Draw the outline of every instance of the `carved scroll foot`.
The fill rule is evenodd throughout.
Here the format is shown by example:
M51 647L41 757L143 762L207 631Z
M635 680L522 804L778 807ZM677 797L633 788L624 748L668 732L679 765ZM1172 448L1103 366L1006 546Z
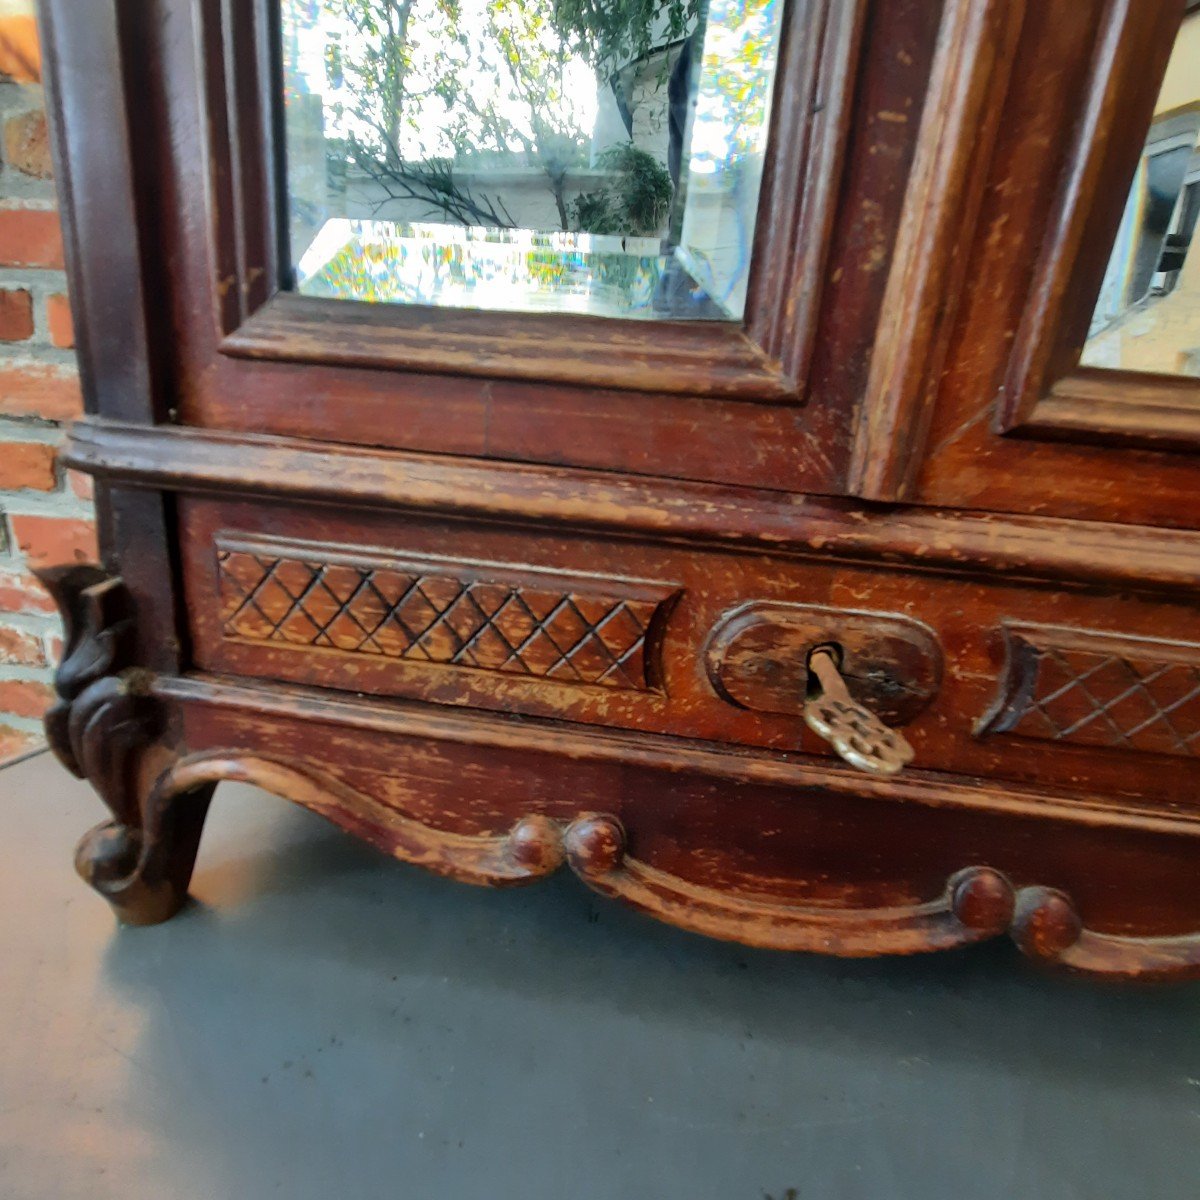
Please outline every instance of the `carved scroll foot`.
M214 788L210 786L164 800L151 799L159 808L144 827L135 827L108 820L85 834L76 851L75 865L80 877L108 901L121 923L138 926L158 924L175 915L185 903L205 818Z
M152 678L128 663L132 604L122 582L95 565L73 565L39 572L39 576L58 604L66 630L66 649L54 681L58 698L44 719L48 741L59 759L73 774L91 783L113 816L84 836L76 852L76 868L83 879L108 900L122 922L140 925L157 923L171 917L184 903L212 787L202 786L180 794L147 785L146 765L164 753L155 747L161 733L159 704L151 695Z

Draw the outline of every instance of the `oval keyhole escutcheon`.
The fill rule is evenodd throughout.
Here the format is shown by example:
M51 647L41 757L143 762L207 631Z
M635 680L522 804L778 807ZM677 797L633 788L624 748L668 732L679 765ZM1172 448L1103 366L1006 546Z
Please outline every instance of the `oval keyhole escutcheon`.
M704 650L706 672L714 688L728 702L753 711L801 717L805 702L805 678L809 656L819 645L839 647L838 670L852 699L867 708L888 726L902 726L913 720L930 705L942 684L942 651L932 628L906 615L756 600L730 611L717 623Z

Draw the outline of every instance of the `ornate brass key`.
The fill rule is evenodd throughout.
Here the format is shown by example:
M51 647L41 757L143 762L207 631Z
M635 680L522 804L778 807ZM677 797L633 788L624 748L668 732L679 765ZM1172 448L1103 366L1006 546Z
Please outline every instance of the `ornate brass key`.
M817 684L805 703L804 712L805 721L813 731L829 742L845 761L866 772L880 774L895 774L913 759L914 751L902 735L887 726L874 714L852 698L840 673L836 653L832 647L819 647L809 655L808 666Z

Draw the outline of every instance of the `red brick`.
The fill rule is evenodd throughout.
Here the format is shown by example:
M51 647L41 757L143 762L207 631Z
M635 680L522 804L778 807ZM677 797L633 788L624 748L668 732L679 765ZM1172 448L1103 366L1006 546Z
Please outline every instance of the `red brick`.
M99 556L94 523L73 518L11 514L9 518L14 540L31 565L36 567L77 562L96 561Z
M46 317L51 340L54 346L64 349L73 349L75 345L73 322L68 296L61 294L55 294L48 297L46 304Z
M83 411L82 395L77 374L74 369L34 364L11 366L6 369L0 363L0 414L41 417L48 420L69 420L81 415Z
M71 490L79 499L90 500L94 499L94 484L93 477L80 471L68 470L66 474Z
M0 341L11 342L28 340L33 334L34 327L33 322L32 297L29 291L22 289L0 289Z
M30 613L51 614L57 612L57 607L47 592L35 577L30 574L0 572L0 612L13 613Z
M0 17L0 74L8 76L17 82L24 83L41 82L41 57L35 19L31 16L14 15Z
M53 210L0 207L0 267L32 267L62 269L64 265L61 229L57 212Z
M0 489L12 490L21 489L30 489L47 492L55 490L57 483L54 466L56 455L55 447L37 443L0 442Z
M10 117L4 125L4 154L7 164L26 175L41 179L53 178L53 170L45 116L42 110L33 110Z
M48 684L27 680L0 681L0 711L28 718L40 718L55 697L53 688Z
M40 747L44 740L43 735L29 731L18 730L6 725L0 725L0 763L8 762L23 755L36 748Z
M47 665L45 649L39 637L24 630L0 627L0 663L16 665L37 666Z

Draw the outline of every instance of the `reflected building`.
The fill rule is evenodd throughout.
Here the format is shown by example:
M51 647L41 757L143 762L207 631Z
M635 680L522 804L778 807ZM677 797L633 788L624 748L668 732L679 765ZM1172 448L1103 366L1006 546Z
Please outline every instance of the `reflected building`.
M1193 247L1200 208L1200 9L1185 16L1156 105L1154 120L1132 186L1083 353L1082 364L1088 366L1200 377L1200 255Z

